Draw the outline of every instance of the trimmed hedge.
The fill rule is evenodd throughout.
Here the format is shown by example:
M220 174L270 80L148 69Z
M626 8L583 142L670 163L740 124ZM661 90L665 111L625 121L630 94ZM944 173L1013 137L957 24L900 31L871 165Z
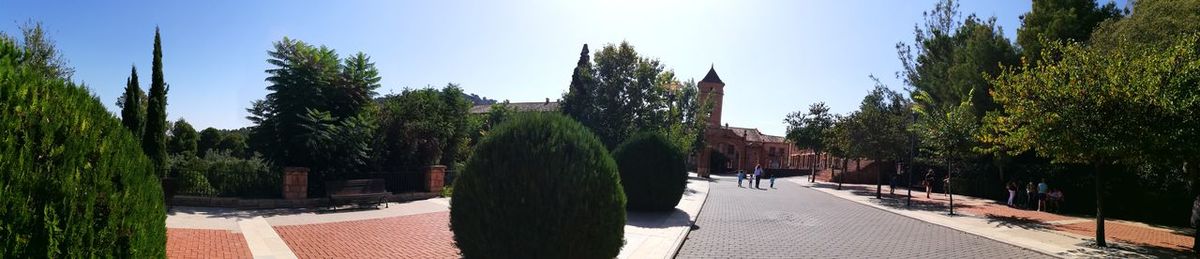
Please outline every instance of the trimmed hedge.
M81 258L88 257L165 258L165 210L163 206L163 193L150 161L144 154L134 135L85 88L66 81L41 75L22 63L24 55L11 40L0 38L0 162L0 258Z
M623 232L626 219L624 194L621 189L616 165L599 139L579 123L558 113L521 114L493 129L478 145L455 182L451 208L451 225L456 243L464 258L615 258L624 244Z
M635 135L617 147L613 152L613 156L617 163L624 192L626 195L628 208L634 210L662 211L673 210L683 196L687 182L687 174L685 156L682 150L661 134L650 132Z

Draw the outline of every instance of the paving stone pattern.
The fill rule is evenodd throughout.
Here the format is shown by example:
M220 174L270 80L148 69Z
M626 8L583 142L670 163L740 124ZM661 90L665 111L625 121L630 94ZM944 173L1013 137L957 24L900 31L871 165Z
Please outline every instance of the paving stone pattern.
M240 233L236 233L226 230L192 229L171 228L167 230L167 257L176 259L201 258L212 258L216 259L225 258L252 258L251 253L244 239Z
M1051 258L1044 254L895 214L842 199L789 182L777 180L776 189L763 190L737 187L736 178L718 177L710 185L710 193L695 225L677 256L679 258Z
M299 258L459 258L458 250L453 243L453 237L449 227L449 211L376 219L316 224L273 227L281 237Z

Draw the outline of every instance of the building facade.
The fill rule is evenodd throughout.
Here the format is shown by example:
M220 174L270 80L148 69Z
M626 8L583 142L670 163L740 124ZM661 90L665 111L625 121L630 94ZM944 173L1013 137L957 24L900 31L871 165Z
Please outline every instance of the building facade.
M764 134L755 128L734 127L722 122L723 99L725 84L712 67L698 85L701 100L711 102L713 106L705 132L705 143L697 158L697 173L702 176L707 176L714 173L718 174L741 170L752 171L757 164L768 169L795 168L798 161L792 161L800 152L783 137ZM723 156L726 161L723 166L719 165L714 166L710 163L715 155Z

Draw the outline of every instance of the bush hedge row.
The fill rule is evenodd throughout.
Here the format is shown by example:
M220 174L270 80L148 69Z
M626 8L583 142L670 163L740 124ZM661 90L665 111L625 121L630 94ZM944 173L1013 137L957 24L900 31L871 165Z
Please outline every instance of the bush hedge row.
M69 258L92 257L165 258L165 213L160 182L155 175L152 164L144 154L135 136L84 87L37 72L21 62L29 58L8 39L0 38L0 162L0 258Z

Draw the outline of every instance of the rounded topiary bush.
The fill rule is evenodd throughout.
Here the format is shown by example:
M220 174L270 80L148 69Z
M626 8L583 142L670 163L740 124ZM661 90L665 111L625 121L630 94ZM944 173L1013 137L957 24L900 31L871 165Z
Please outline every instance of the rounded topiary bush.
M0 258L165 258L165 214L162 189L150 162L132 133L93 96L84 88L46 74L25 64L24 54L10 40L0 37Z
M624 195L620 186L616 165L598 138L580 124L561 114L522 114L496 127L480 142L455 181L450 213L455 240L463 256L469 258L615 258L623 245L623 231L626 220Z
M686 162L683 151L660 134L656 133L642 133L634 136L618 146L613 152L613 156L617 163L624 192L627 196L627 207L634 210L672 210L679 202L686 188L687 180Z

